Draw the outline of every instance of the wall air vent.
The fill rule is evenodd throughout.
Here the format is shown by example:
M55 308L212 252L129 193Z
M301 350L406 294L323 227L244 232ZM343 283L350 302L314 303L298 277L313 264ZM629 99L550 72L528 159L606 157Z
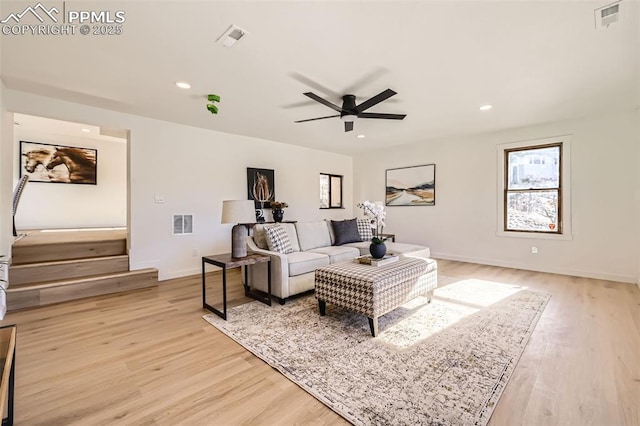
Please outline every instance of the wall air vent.
M597 9L595 11L595 25L596 29L603 28L608 28L612 24L618 22L620 18L621 7L620 2L616 2Z
M192 213L187 215L173 215L173 235L177 235L192 234L193 232L193 217Z
M246 31L232 24L215 42L221 44L225 47L230 47L232 46L243 37L249 33Z

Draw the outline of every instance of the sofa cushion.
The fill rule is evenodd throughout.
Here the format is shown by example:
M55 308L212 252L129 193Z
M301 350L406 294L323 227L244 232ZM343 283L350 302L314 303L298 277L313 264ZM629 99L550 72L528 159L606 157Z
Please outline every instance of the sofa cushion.
M335 243L335 234L333 229L332 222L330 219L325 219L325 222L327 226L329 232L331 245L334 245Z
M334 245L341 245L349 243L363 241L359 234L356 220L355 218L350 220L336 221L332 221L332 224L335 236L335 240Z
M314 248L330 246L331 243L328 229L324 221L316 221L312 222L297 222L295 225L301 250L306 251Z
M329 257L323 254L308 252L294 252L288 254L287 257L289 265L289 276L296 276L315 271L316 268L329 265Z
M286 254L293 252L290 240L288 235L284 228L279 224L275 224L273 225L266 225L264 228L268 245L270 251Z
M361 218L363 219L357 219L357 225L358 231L362 241L370 241L373 237L373 229L371 225L371 219Z
M255 243L259 248L264 250L268 250L268 243L267 245L266 235L263 224L257 224L253 226L253 239Z
M330 246L328 247L323 247L310 250L309 252L317 253L322 254L329 256L330 263L333 263L355 259L353 258L360 256L360 252L357 248L345 246Z

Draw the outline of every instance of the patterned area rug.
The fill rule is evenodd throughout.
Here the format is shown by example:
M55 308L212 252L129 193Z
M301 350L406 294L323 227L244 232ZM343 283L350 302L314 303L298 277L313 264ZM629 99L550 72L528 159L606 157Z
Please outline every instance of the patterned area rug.
M231 308L226 322L211 313L203 318L280 372L350 422L357 425L396 424L486 425L551 295L532 291L516 286L480 280L441 277L431 304L421 296L380 318L380 335L376 338L371 338L367 318L328 304L326 317L319 317L315 296L308 296L271 307L255 302Z

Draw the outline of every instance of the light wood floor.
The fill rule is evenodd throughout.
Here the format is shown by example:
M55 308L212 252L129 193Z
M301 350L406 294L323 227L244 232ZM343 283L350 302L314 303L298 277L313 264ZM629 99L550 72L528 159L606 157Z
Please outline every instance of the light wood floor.
M158 287L9 313L2 324L18 323L16 402L16 425L80 425L109 424L163 425L304 424L346 424L339 416L201 319L200 277L195 276L160 283ZM440 274L524 285L553 295L491 419L491 425L640 425L640 290L634 285L439 260ZM246 301L240 290L239 274L233 273L231 299L235 305Z

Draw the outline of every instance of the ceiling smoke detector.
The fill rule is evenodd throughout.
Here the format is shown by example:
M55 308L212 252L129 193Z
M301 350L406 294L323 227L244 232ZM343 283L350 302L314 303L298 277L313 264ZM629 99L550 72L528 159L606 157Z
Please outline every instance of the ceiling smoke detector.
M230 47L232 46L243 37L248 34L248 32L232 24L215 42L221 44L225 47Z
M621 1L612 3L600 8L594 10L595 18L595 25L596 29L607 28L612 24L618 22L620 18L620 12L621 10L620 5Z

